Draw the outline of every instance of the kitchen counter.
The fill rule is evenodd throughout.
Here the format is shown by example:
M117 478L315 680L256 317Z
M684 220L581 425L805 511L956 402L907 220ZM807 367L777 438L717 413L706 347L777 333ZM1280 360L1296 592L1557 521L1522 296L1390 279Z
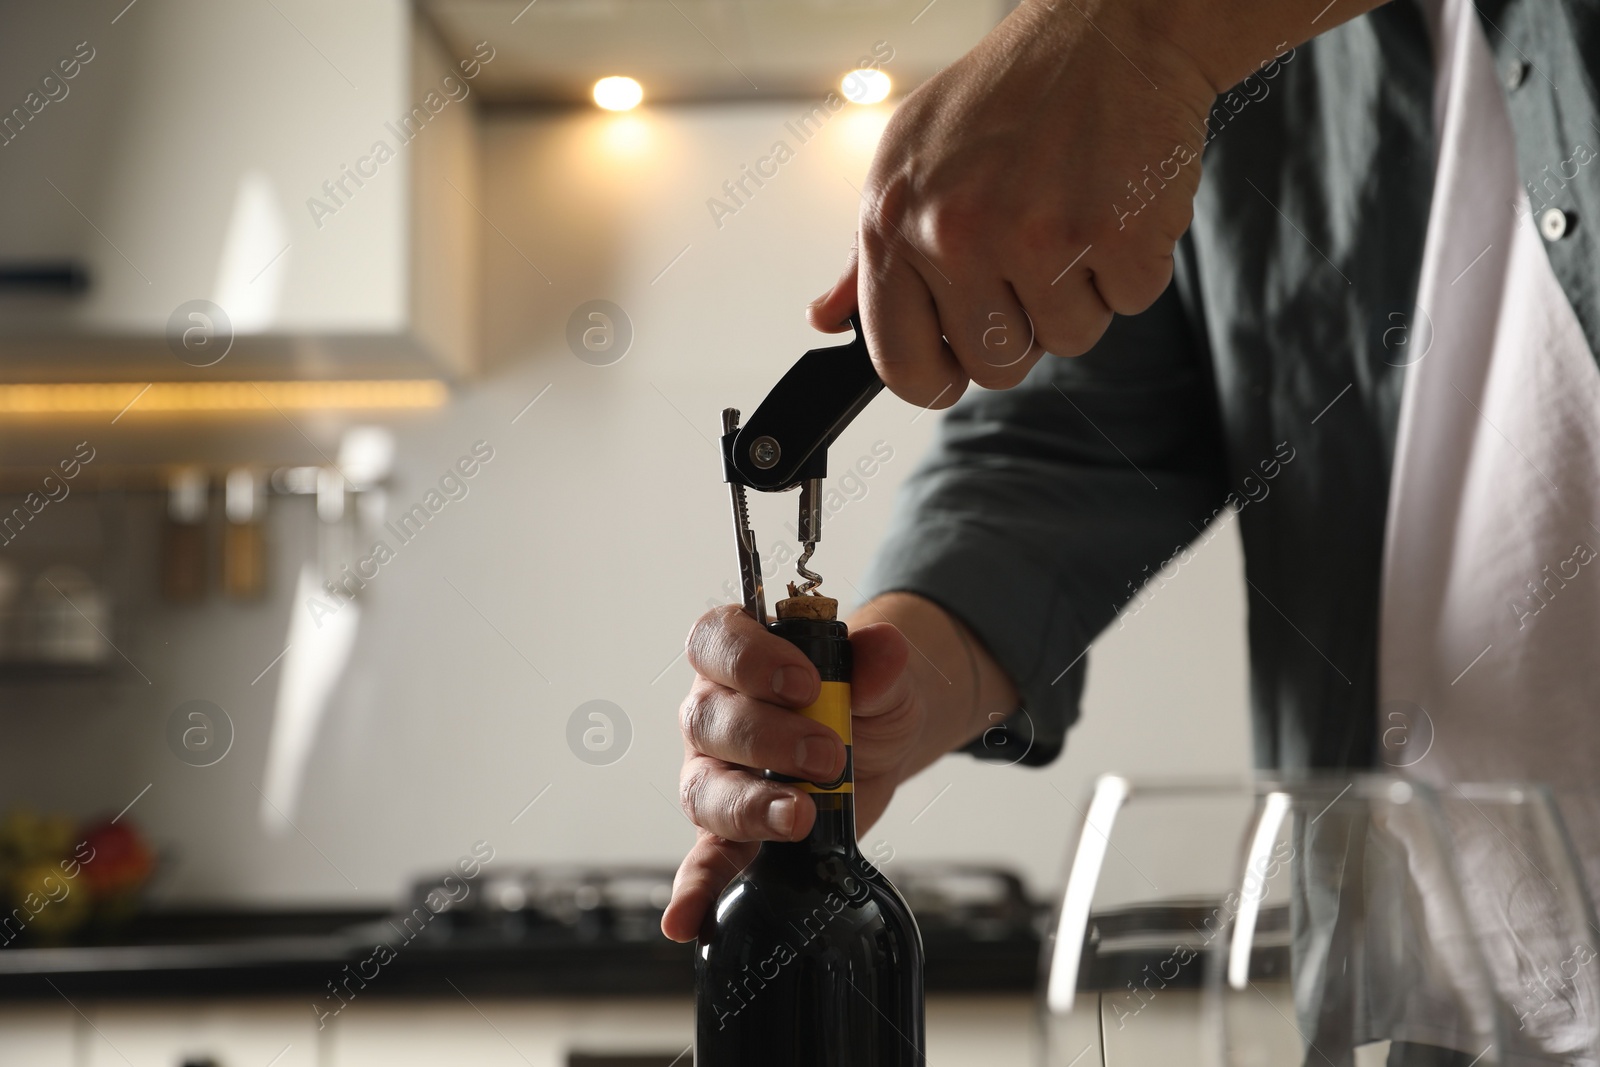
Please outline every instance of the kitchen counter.
M43 998L240 997L323 994L331 983L361 982L362 997L454 996L451 983L464 995L594 997L689 995L692 991L692 946L672 943L660 936L587 936L575 930L429 929L408 941L385 911L269 912L175 911L146 914L97 944L0 948L0 999ZM990 939L964 929L932 926L924 930L929 993L1027 993L1037 984L1040 946L1036 935L1014 930ZM387 961L374 961L374 947L381 943L397 947Z

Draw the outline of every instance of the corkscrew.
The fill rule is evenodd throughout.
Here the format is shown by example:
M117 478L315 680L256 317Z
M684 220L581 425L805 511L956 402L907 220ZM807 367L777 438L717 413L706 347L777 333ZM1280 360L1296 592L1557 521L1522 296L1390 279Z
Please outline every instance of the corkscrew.
M850 316L855 338L846 345L809 350L777 383L741 428L739 409L729 408L722 412L723 475L730 488L744 610L759 622L767 623L762 571L754 534L749 521L746 491L783 492L800 488L797 537L803 548L796 565L802 583L789 585L791 597L816 595L823 577L809 566L822 532L822 484L827 472L827 449L884 386L871 362L858 314Z

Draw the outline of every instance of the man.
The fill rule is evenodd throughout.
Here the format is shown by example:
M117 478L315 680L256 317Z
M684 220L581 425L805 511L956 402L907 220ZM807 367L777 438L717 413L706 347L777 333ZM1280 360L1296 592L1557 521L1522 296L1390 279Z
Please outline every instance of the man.
M842 279L809 309L814 326L836 329L858 300L880 374L906 401L945 408L972 382L987 387L946 416L936 448L907 486L862 608L854 617L857 810L870 825L900 782L954 749L1048 762L1077 713L1090 642L1148 575L1199 535L1223 506L1238 509L1248 568L1255 749L1259 765L1284 769L1398 767L1441 784L1467 777L1581 781L1600 758L1600 733L1589 721L1600 698L1600 568L1592 568L1600 523L1600 279L1596 88L1600 80L1600 10L1578 0L1312 0L1027 0L969 54L906 98L884 135L864 195L858 246ZM688 645L698 677L684 705L683 803L702 833L681 868L663 930L685 941L754 841L803 837L814 815L806 796L746 768L826 779L843 763L836 737L786 710L811 700L817 677L799 653L730 607L701 618ZM1580 846L1598 837L1573 809Z

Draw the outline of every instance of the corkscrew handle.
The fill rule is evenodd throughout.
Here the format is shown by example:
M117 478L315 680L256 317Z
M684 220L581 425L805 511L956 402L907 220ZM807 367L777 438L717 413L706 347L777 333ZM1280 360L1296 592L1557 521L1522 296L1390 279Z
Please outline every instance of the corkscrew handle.
M746 488L764 492L780 492L800 487L797 538L803 546L796 568L803 581L798 591L814 595L823 579L809 564L822 533L822 485L827 472L827 451L838 436L884 387L871 361L858 312L850 316L855 337L845 345L809 350L778 382L742 428L738 409L723 410L721 444L723 476L731 491L744 610L759 621L766 624L764 592L754 537L749 525L745 496Z

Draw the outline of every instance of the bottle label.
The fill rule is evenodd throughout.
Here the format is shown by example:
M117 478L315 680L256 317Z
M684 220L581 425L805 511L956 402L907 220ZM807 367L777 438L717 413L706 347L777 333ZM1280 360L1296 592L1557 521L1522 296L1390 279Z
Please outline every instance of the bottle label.
M853 793L853 753L851 719L851 688L848 682L822 681L820 694L815 702L799 710L799 714L828 727L841 737L846 747L845 767L836 781L829 783L799 782L802 791L814 793Z

